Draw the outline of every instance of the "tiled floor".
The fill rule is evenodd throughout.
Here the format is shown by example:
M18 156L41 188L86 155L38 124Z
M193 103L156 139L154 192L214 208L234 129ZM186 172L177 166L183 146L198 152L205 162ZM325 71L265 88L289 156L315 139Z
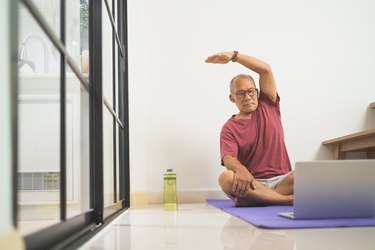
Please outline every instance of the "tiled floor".
M357 228L278 230L260 229L209 205L203 204L181 204L178 212L169 212L163 211L162 206L155 206L147 209L129 210L118 217L108 226L80 248L84 250L115 249L148 250L171 249L198 250L202 249L206 250L229 249L247 249L266 250L271 249L286 250L325 249L350 250L375 249L375 227Z

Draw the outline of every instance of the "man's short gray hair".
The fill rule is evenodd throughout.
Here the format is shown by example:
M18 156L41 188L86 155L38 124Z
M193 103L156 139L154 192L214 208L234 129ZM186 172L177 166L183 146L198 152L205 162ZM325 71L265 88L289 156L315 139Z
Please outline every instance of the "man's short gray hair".
M247 78L251 80L254 84L255 87L255 82L253 78L249 75L244 74L240 74L238 75L233 78L232 79L230 82L230 93L233 93L234 88L234 84L235 80L237 80L239 78Z

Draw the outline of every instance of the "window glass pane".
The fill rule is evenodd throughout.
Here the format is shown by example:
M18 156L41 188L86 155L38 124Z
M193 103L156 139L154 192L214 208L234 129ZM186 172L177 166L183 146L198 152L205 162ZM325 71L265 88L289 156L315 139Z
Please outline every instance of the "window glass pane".
M111 106L113 106L113 43L112 45L113 39L113 35L111 23L108 15L106 7L103 0L102 17L102 42L103 42L102 46L103 52L102 51L103 59L102 61L103 65L103 96L107 99ZM111 1L109 1L109 6L113 5Z
M60 130L59 105L59 97L54 94L33 94L26 91L19 98L19 118L18 132L19 134L19 150L18 154L19 168L19 173L24 173L22 177L22 189L18 191L19 217L18 215L20 233L27 233L36 230L49 224L57 222L59 218L59 187L52 184L57 179L52 175L44 175L42 183L39 175L35 175L27 172L52 171L59 171L60 163L59 128ZM20 85L27 84L32 80L25 78L20 79ZM44 209L48 208L48 217L45 217ZM49 79L51 83L55 80Z
M106 207L113 204L114 200L113 198L114 196L114 168L113 161L114 163L113 152L114 148L113 147L113 116L103 104L103 162L104 170L103 168L104 182L104 198L103 196L104 202L104 207Z
M118 48L119 48L116 41L115 46L115 54L114 52L115 58L115 62L114 66L115 68L115 79L114 83L115 89L115 108L117 114L118 112L119 108L119 102L118 104L119 98L118 100L119 94L119 87L118 85L119 81L118 82L119 74L119 58L118 53L120 52Z
M89 209L90 194L89 183L90 179L89 170L89 154L90 150L89 137L89 95L69 65L66 68L66 94L66 150L67 174L66 178L67 196L67 218L71 217L86 211ZM66 48L70 57L73 59L75 65L84 75L88 74L89 63L88 59L88 45L89 9L88 0L67 0L66 3Z
M87 4L80 4L80 0L66 0L65 3L66 12L65 23L66 41L65 45L69 55L73 60L76 67L81 70L81 11L87 13ZM66 68L68 72L72 71L68 65ZM88 46L85 46L85 49L88 49ZM85 20L88 21L88 19Z
M18 44L19 50L19 57L20 73L34 73L41 74L52 73L57 74L60 70L60 55L57 49L52 44L39 26L33 19L28 10L21 5L20 4L19 19L19 40ZM55 24L51 26L56 35L60 38L59 29L59 17L60 9L59 4L55 4L55 2L60 2L55 0L52 1L35 1L39 7L43 9L44 17L51 17L47 20L57 19L54 22Z
M37 9L41 14L45 20L47 24L48 25L49 25L55 34L59 37L60 35L60 0L32 0L31 2L34 4ZM27 30L28 25L24 27L20 27L20 28L24 28Z
M60 218L60 208L59 204L60 194L59 186L60 156L60 71L60 55L25 8L20 4L19 23L20 27L19 42L19 58L18 121L18 170L22 180L22 188L18 190L18 230L24 235L58 222Z
M80 25L79 23L80 31L80 38L79 36L80 44L81 66L81 72L88 75L89 71L89 1L87 0L80 0Z
M89 168L89 154L90 150L89 135L89 96L87 91L82 86L75 74L71 73L67 73L66 78L66 82L67 86L66 91L66 158L67 167L66 171L67 175L66 181L67 195L67 217L71 217L86 211L89 209L90 194L89 183L90 179Z
M23 234L36 230L49 224L57 222L59 218L59 186L53 188L52 183L55 179L54 176L44 176L44 182L33 185L38 179L38 174L35 180L33 174L26 172L53 171L59 171L59 101L57 96L52 94L50 98L43 96L29 94L20 96L19 105L19 154L18 152L19 170L21 173L25 172L22 179L22 190L18 191L19 217L19 228ZM35 193L35 189L44 184L44 190L39 190ZM45 209L48 208L48 217L45 217ZM26 85L28 80L23 78Z

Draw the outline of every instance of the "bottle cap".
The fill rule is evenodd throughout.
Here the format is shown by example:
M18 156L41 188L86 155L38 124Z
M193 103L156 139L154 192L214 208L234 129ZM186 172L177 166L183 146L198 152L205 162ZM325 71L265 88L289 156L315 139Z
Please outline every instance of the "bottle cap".
M169 168L168 170L167 168L167 172L173 172L173 169Z

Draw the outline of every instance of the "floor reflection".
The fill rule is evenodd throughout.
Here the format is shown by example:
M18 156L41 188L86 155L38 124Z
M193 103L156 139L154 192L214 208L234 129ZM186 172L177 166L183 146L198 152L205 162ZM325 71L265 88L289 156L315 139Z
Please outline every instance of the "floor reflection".
M352 227L350 228L340 228L318 229L293 230L293 233L296 239L296 249L299 250L304 249L302 250L329 249L352 250L352 249L361 250L366 250L375 249L375 228L371 227L359 228Z
M239 219L235 217L230 217L223 227L221 234L221 240L223 244L225 250L238 249L254 249L260 250L265 249L294 250L294 239L289 235L282 231L276 230L269 230L259 229L255 227L250 227L244 223Z
M161 206L153 208L128 211L112 222L110 227L104 229L89 242L79 249L86 250L96 250L103 249L120 250L124 249L139 250L149 249L156 250L174 249L189 250L215 250L219 249L232 250L239 250L244 249L249 250L270 250L274 249L281 250L331 250L335 249L346 250L365 250L375 249L375 227L302 229L260 229L238 218L204 204L182 204L179 212L165 212Z

